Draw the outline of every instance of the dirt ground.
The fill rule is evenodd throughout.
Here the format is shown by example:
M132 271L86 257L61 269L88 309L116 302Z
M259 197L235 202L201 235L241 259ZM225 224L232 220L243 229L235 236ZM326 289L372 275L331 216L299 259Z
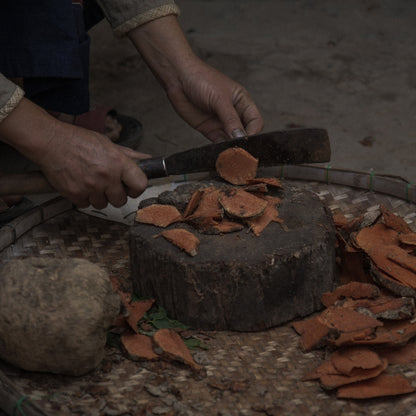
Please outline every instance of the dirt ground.
M295 126L322 127L328 129L332 147L331 167L367 171L373 168L375 173L399 175L412 182L416 177L414 146L414 133L416 129L416 56L414 52L416 41L416 3L409 0L352 0L347 2L328 0L309 1L305 0L177 0L181 10L180 22L193 48L204 60L242 84L250 91L265 119L265 132ZM145 135L141 150L157 155L168 154L206 143L205 138L191 128L176 115L162 90L128 40L115 38L107 22L102 22L92 30L92 102L110 104L120 111L137 117L144 125Z

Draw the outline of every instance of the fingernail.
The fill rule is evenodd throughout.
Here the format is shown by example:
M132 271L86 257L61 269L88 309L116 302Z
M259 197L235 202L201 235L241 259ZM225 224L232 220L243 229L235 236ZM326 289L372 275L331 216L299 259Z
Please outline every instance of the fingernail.
M231 134L232 134L233 139L234 138L238 138L245 137L246 135L245 131L241 129L234 129Z

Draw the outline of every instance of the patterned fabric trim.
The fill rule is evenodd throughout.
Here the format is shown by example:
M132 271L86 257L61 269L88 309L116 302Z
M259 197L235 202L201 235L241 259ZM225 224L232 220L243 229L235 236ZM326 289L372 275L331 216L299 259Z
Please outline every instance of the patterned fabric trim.
M177 16L180 16L180 11L177 5L173 4L158 7L136 16L120 25L114 29L114 34L120 37L126 35L130 31L142 25L158 18L173 14Z
M24 91L18 86L17 85L13 93L10 98L4 106L0 108L0 122L4 120L14 109L18 104L24 96Z

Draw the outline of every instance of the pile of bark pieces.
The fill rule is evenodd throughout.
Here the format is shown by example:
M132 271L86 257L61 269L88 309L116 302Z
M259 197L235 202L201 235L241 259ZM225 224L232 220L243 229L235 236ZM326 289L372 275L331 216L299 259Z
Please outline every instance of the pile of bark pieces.
M304 376L304 380L319 380L323 388L331 390L337 389L337 398L361 399L410 393L415 391L409 380L390 368L389 365L406 364L416 359L416 328L415 309L416 287L416 235L403 220L381 205L378 215L371 219L366 215L348 222L344 215L334 215L339 253L338 260L341 272L341 285L332 292L324 293L321 300L325 308L319 315L291 324L300 337L300 346L303 351L326 348L330 354L329 360Z
M182 337L180 328L165 328L153 330L155 328L145 328L148 330L143 332L143 319L145 315L151 308L154 304L154 299L138 300L133 300L131 294L123 291L118 281L113 279L113 290L119 294L121 300L122 308L120 314L112 325L110 332L119 336L120 344L121 349L126 356L133 361L156 361L161 360L171 362L178 362L197 372L204 370L194 360L189 350Z
M268 187L282 188L281 183L278 178L256 178L258 160L243 149L237 147L224 150L217 158L216 167L217 172L227 183L219 187L202 187L194 191L184 211L180 212L174 205L156 203L137 210L135 221L164 228L176 223L188 224L199 233L218 235L239 231L248 227L256 237L272 222L282 223L277 210L277 206L280 202L279 198L268 195ZM178 227L167 229L156 235L155 239L161 236L191 256L197 255L199 246L199 238L192 232L179 226Z

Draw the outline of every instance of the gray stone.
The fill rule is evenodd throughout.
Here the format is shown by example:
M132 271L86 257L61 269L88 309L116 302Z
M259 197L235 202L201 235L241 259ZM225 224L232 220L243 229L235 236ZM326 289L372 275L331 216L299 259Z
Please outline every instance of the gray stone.
M47 372L71 375L82 375L94 369L102 361L106 339L106 331L119 312L119 297L112 290L109 278L105 270L89 261L81 259L28 258L21 260L12 260L0 266L1 289L0 294L0 358L18 367L31 371Z

